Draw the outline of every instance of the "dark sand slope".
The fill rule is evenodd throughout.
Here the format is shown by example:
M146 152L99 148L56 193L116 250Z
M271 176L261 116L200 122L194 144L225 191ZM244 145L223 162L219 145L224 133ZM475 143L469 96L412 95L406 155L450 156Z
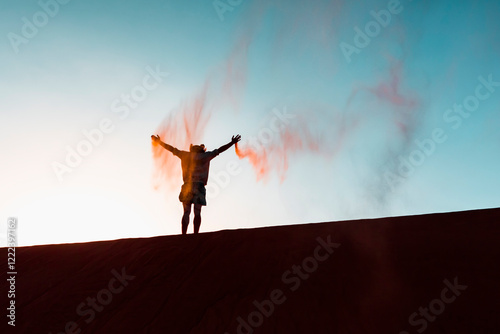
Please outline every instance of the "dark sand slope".
M385 334L414 333L500 333L500 208L463 212L377 219L224 231L184 236L172 236L87 243L17 248L17 313L15 329L6 326L5 314L2 326L9 332L24 333L80 333L280 333L343 333L381 333ZM7 283L2 279L2 294L7 291ZM2 299L4 313L7 306L5 295Z

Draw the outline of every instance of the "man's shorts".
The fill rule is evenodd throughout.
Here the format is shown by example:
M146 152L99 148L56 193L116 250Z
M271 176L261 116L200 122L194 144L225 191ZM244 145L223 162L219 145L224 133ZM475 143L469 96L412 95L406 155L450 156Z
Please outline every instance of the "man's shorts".
M205 186L203 182L192 182L194 183L188 182L190 183L184 183L181 188L181 191L179 195L179 200L184 203L186 202L206 206L206 191Z

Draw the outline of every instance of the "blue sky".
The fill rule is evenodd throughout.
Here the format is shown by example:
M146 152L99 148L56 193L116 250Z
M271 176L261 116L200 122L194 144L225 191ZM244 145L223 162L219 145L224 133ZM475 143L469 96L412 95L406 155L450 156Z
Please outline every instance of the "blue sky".
M482 95L489 93L456 129L443 118L448 109L474 95L481 78L500 83L500 19L500 4L490 1L347 1L241 1L224 12L219 14L212 1L70 1L66 3L8 0L0 4L2 110L0 114L2 164L0 200L2 217L19 217L19 245L85 241L173 234L179 233L182 208L177 199L181 179L172 179L173 187L153 188L154 167L149 136L157 131L162 121L193 100L208 82L207 109L210 116L201 140L211 149L227 143L233 134L240 133L244 141L268 128L277 110L296 116L283 126L291 131L307 129L319 146L317 153L306 150L286 151L280 134L275 132L272 143L290 162L283 179L272 169L263 180L256 181L256 173L247 159L239 160L232 148L212 162L210 185L212 194L204 211L201 232L228 229L497 207L500 200L500 130L500 86L479 88ZM79 164L59 180L54 170L54 162L65 163L68 147L75 149L85 138L82 131L96 129L104 118L114 126ZM111 107L113 101L141 85L151 69L168 73L123 120ZM399 9L384 28L381 24L368 45L346 59L340 43L355 46L355 26L362 30L374 20L371 11L382 13L392 6ZM440 128L445 142L435 144L429 155L419 155L415 140L423 142ZM402 160L408 161L423 156L410 175L397 174ZM35 35L27 38L22 26L45 18ZM44 13L41 3L59 7L53 17ZM222 180L231 162L237 163L238 172ZM399 177L396 185L387 181L387 172ZM25 38L27 42L16 45L12 38ZM233 87L236 93L230 98L227 87Z

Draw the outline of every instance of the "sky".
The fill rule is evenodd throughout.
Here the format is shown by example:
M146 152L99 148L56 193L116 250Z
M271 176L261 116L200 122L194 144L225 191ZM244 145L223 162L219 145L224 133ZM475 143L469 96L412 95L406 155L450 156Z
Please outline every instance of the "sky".
M212 161L207 191L207 206L202 209L201 232L233 229L407 215L498 207L500 202L500 109L500 3L493 1L374 1L271 1L257 0L183 1L9 0L0 2L0 142L1 162L0 215L6 223L9 217L18 218L17 239L18 246L80 242L179 234L182 205L177 199L182 181L179 159L152 146L150 136L156 134L171 145L187 151L189 144L205 144L210 151L229 142L234 134L241 134L242 141ZM5 246L7 223L0 230L0 242Z

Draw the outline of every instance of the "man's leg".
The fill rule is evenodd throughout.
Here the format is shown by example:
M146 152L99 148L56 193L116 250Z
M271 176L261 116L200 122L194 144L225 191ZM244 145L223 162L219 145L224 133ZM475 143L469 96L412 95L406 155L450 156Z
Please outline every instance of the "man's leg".
M194 222L193 220L194 228L194 233L197 234L198 234L200 228L201 222L201 209L202 205L198 204L194 204Z
M181 223L182 225L182 234L186 234L189 223L189 219L191 210L191 203L189 202L183 202L184 213L182 219Z

